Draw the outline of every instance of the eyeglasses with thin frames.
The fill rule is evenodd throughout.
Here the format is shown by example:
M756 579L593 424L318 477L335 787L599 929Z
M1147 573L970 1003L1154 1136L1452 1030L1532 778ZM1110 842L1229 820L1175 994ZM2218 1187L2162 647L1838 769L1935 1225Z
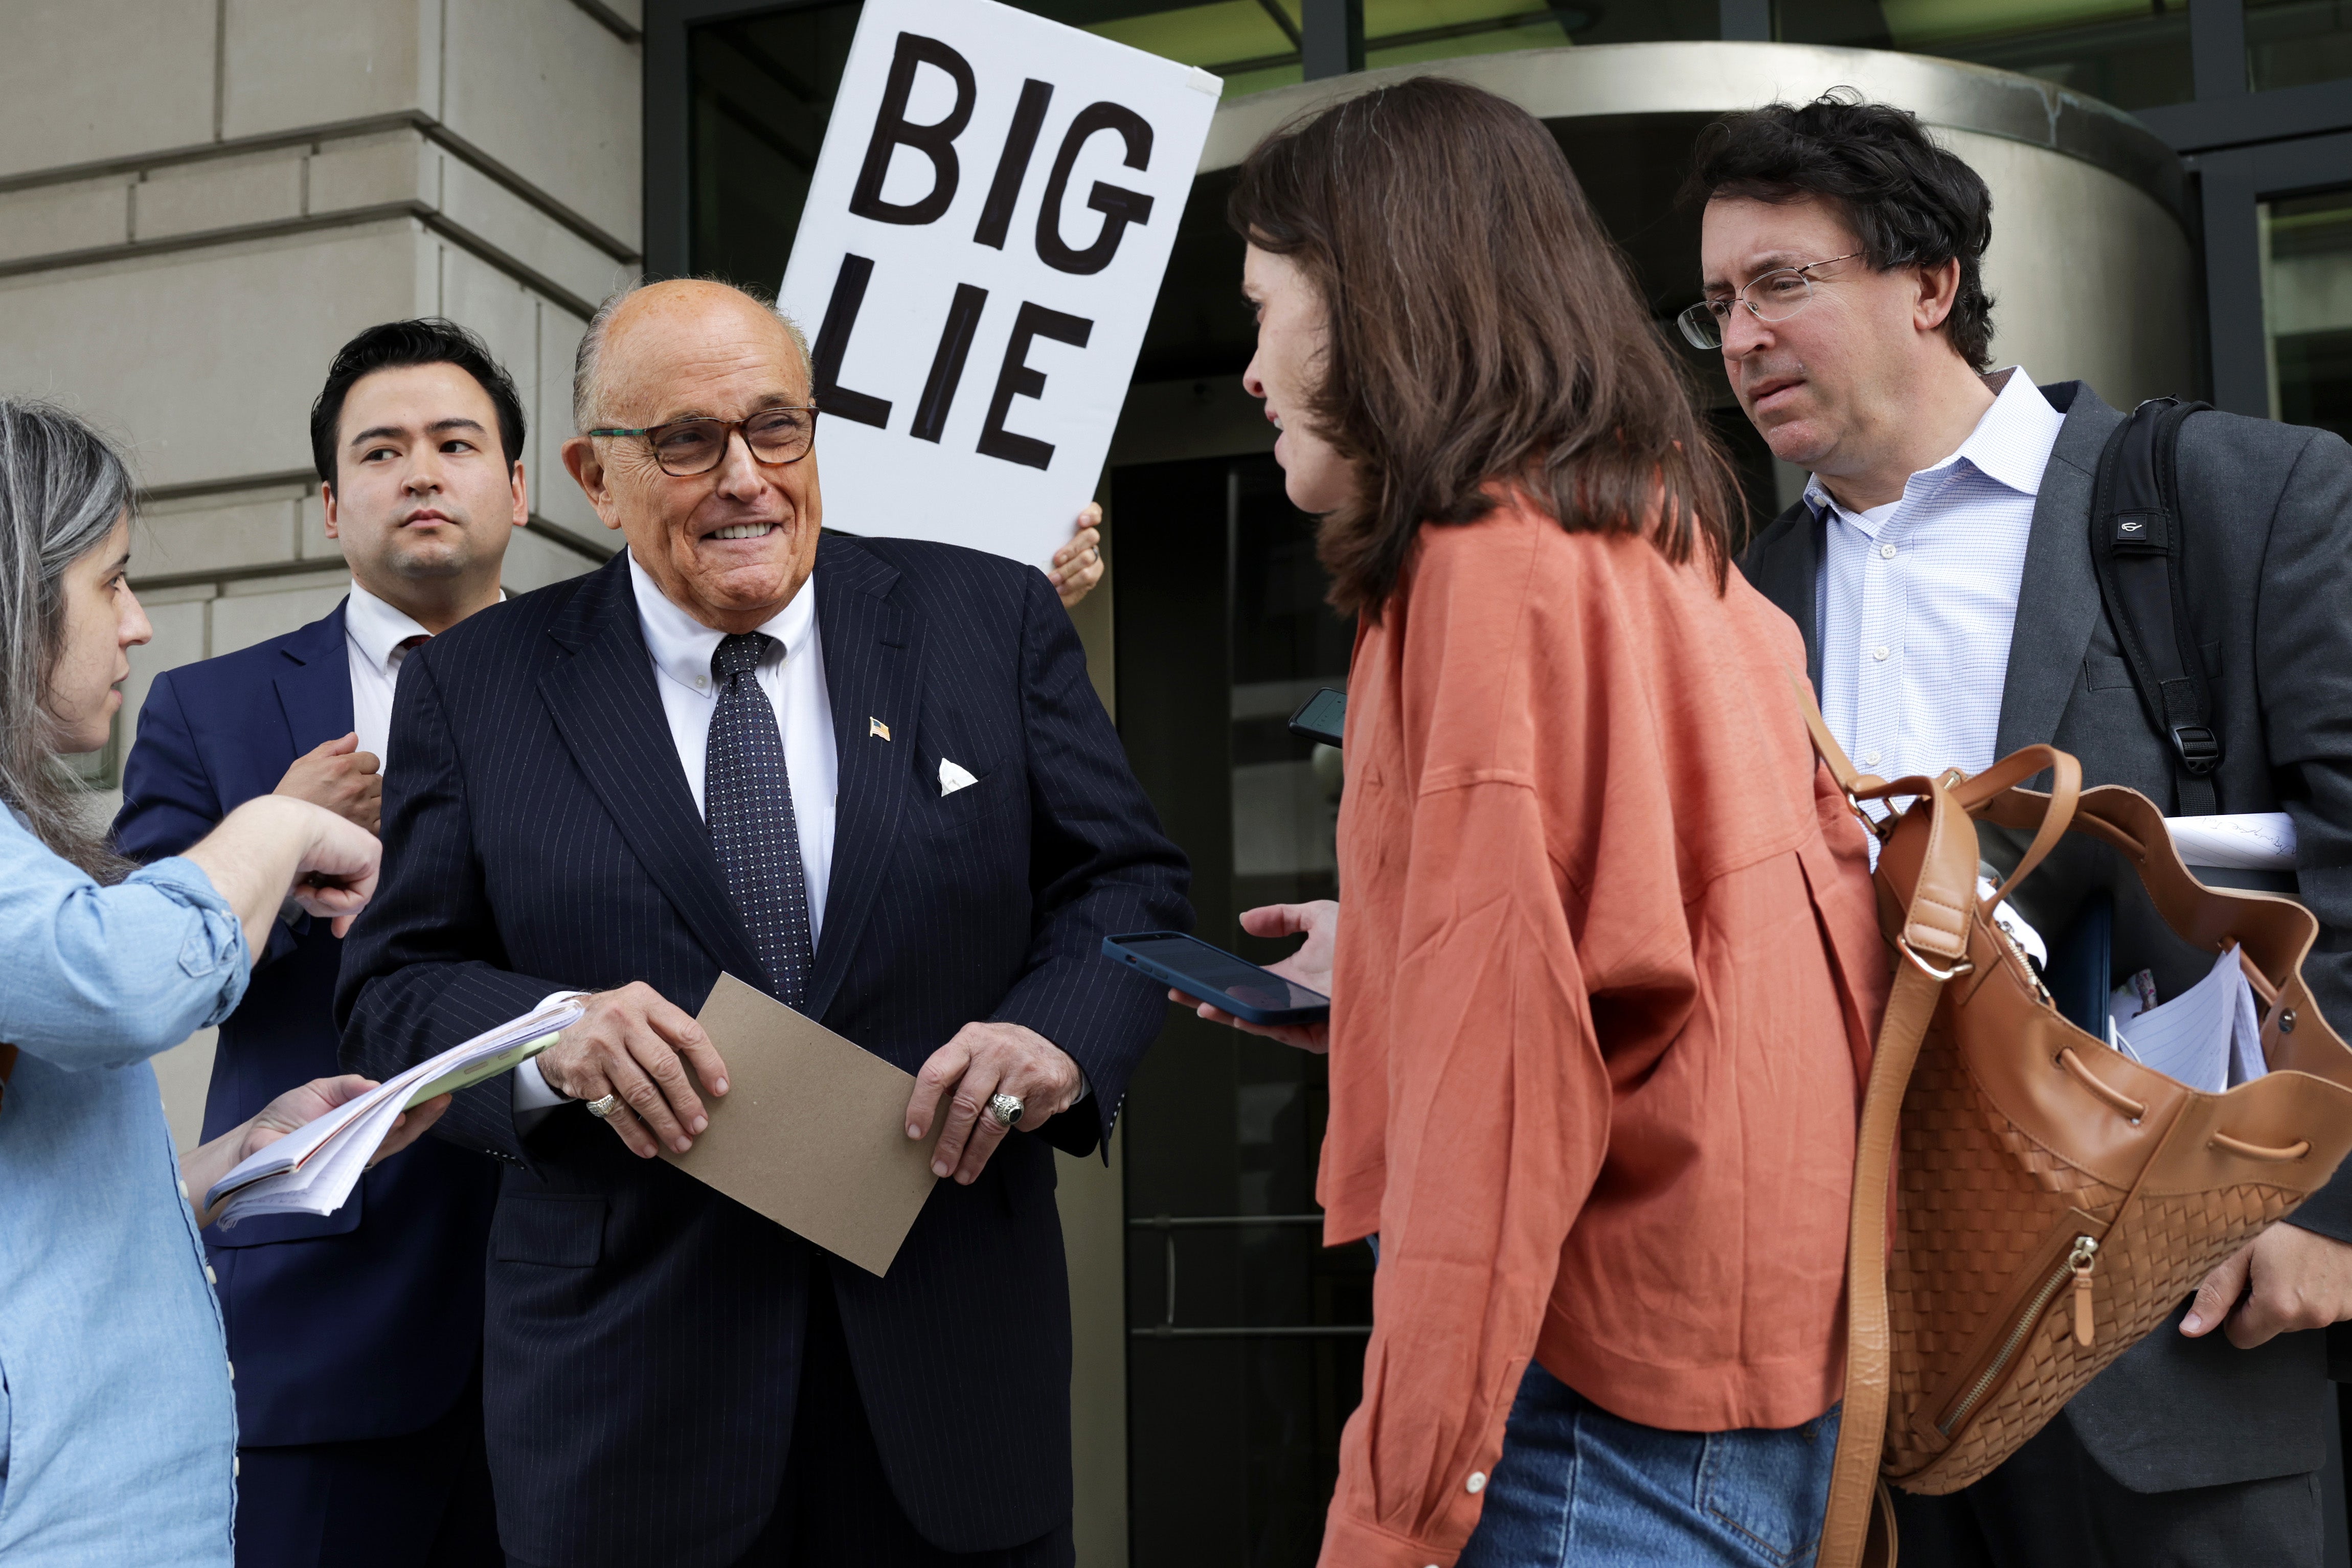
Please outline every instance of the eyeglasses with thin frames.
M1794 267L1778 268L1757 277L1735 295L1702 300L1681 312L1675 319L1683 335L1694 347L1703 350L1720 350L1724 340L1723 326L1734 306L1744 307L1760 321L1774 323L1786 320L1801 311L1811 301L1815 282L1810 276L1812 270L1858 256L1864 253L1849 254Z
M695 417L645 428L599 427L583 433L592 437L644 437L663 472L673 476L695 476L710 471L720 465L734 435L740 433L753 459L772 467L798 462L812 449L818 410L814 406L780 406L761 410L739 422Z

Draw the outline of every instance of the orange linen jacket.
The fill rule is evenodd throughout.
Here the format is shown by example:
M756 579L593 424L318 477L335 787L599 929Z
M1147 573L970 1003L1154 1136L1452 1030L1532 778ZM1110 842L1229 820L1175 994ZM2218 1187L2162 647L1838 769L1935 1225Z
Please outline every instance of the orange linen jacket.
M1347 1425L1321 1561L1331 1568L1450 1564L1473 1531L1528 1358L1609 1411L1651 1427L1699 1431L1797 1426L1827 1411L1841 1395L1843 1263L1858 1106L1889 977L1861 831L1811 752L1792 676L1805 670L1799 630L1733 571L1720 593L1706 564L1672 565L1643 539L1570 532L1521 496L1470 526L1424 526L1410 580L1358 636L1350 678L1339 857L1342 901L1330 1033L1330 1114L1318 1182L1329 1246L1378 1232L1380 1256L1361 1404Z

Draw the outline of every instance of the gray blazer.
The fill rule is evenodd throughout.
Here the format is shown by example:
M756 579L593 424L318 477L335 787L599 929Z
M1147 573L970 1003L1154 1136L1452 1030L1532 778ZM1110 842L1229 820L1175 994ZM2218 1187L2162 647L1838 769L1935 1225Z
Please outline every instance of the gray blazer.
M2352 447L2329 432L2210 412L2185 423L2179 445L2187 591L2226 753L2214 779L2221 812L2287 811L2296 823L2300 894L2321 921L2321 938L2305 970L2316 1000L2337 1031L2352 1036ZM1996 755L2045 740L2080 758L2085 784L2127 784L2177 813L2169 747L2147 723L2102 604L2089 547L2095 472L2105 440L2123 417L2079 382L2040 389L2064 418L2034 508L2004 688ZM2326 1335L2285 1334L2253 1351L2238 1351L2219 1333L2190 1342L2168 1326L2147 1338L2075 1397L2065 1412L2086 1448L2120 1483L2147 1493L2308 1472L2320 1468L2336 1407L2326 1383ZM2115 950L2120 965L2154 967L2168 992L2210 965L2173 939L2111 855L2074 838L2020 890L2020 911L2045 932L2062 930L2089 886L2111 885L2116 895ZM1802 629L1816 690L1822 675L1816 607L1822 526L1801 502L1767 526L1739 560L1746 577ZM2352 1242L2352 1166L2295 1213L2292 1224Z

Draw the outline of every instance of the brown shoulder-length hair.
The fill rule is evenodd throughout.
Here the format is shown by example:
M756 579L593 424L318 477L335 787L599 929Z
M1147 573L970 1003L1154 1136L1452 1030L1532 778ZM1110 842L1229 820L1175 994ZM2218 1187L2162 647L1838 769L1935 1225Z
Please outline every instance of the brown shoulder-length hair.
M1360 497L1323 519L1318 543L1337 608L1375 618L1409 569L1420 525L1470 523L1494 509L1496 483L1519 485L1569 530L1641 536L1677 564L1699 556L1722 583L1739 493L1725 452L1695 408L1689 386L1552 136L1527 111L1468 84L1429 76L1375 89L1296 120L1261 141L1245 161L1228 204L1228 221L1252 245L1291 259L1318 287L1328 319L1323 382L1305 413L1360 475Z

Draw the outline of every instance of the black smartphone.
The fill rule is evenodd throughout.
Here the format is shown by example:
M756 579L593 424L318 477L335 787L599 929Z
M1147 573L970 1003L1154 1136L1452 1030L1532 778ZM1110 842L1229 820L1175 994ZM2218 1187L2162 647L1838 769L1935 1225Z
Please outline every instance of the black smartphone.
M1289 718L1287 727L1293 734L1336 747L1342 745L1347 698L1344 692L1324 687L1308 698Z
M1131 967L1249 1022L1270 1025L1303 1024L1328 1020L1328 998L1186 934L1160 931L1106 936L1101 948L1105 956Z

